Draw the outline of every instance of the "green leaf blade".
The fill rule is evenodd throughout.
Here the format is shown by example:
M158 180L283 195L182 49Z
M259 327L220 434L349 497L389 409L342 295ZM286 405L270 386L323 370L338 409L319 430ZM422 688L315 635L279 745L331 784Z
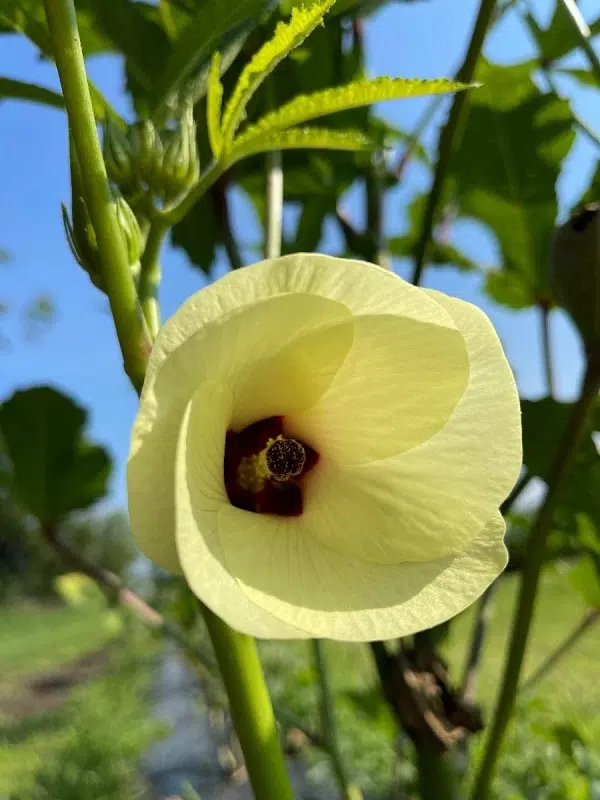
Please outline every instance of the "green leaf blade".
M552 300L548 271L549 247L558 211L556 185L564 158L569 152L575 137L572 113L568 102L551 93L542 93L532 79L532 61L507 67L492 64L482 59L478 68L477 78L484 86L470 98L467 118L461 142L452 160L449 188L462 216L474 218L487 226L496 238L500 249L502 271L511 274L506 281L499 272L489 278L488 287L495 299L506 298L511 307L525 307Z
M326 149L359 152L373 150L373 143L363 132L354 130L335 130L312 127L305 128L293 128L244 141L238 146L237 141L233 144L231 152L228 158L232 163L248 156L275 150L296 149Z
M64 109L64 102L61 94L54 91L38 85L0 76L0 99L15 99L24 100L41 104L60 109Z
M364 79L310 94L299 95L278 109L267 114L255 124L247 128L242 135L251 137L273 131L286 129L329 114L367 106L377 102L453 92L468 88L465 84L445 79L428 80L382 77L372 80Z
M336 0L318 0L307 9L294 7L289 23L278 22L273 38L265 43L254 56L241 73L235 88L227 104L223 117L223 138L226 146L232 141L250 98L265 79L288 54L305 40L322 21L324 16Z
M51 525L58 523L72 511L87 508L105 495L111 464L109 454L102 448L88 443L82 435L87 413L69 397L47 386L42 386L16 392L0 406L0 431L12 468L12 479L14 488L22 503L42 524Z

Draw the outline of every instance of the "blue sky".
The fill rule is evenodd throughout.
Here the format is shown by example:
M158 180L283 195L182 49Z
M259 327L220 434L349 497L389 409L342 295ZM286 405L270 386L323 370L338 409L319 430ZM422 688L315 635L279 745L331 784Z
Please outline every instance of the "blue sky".
M60 202L69 200L66 124L62 111L8 101L0 105L0 148L2 168L0 187L0 246L11 253L11 263L0 266L0 301L8 302L13 312L0 322L0 332L10 338L12 344L0 347L0 400L16 389L46 382L69 393L90 410L90 433L94 439L108 446L115 460L110 501L124 506L126 494L124 472L130 428L135 414L137 399L120 367L120 357L106 301L72 259L65 240L60 214ZM452 75L461 59L478 4L477 0L431 0L409 6L393 4L374 16L365 27L370 75L435 77ZM479 277L458 275L454 270L429 270L424 283L481 305L497 327L523 393L533 398L543 393L537 320L534 312L514 313L495 306L481 294ZM53 65L39 61L34 48L21 38L2 36L0 48L0 74L59 88ZM164 251L161 296L164 317L171 315L188 295L204 286L202 274L188 265L184 254L169 247ZM572 397L581 371L581 357L577 338L560 312L553 313L552 328L559 394L564 398ZM531 44L516 14L510 13L488 40L485 55L497 62L510 63L532 56ZM596 156L590 143L579 138L563 169L559 185L562 210L575 199L595 168ZM118 59L104 56L90 60L89 74L120 112L129 114L128 101L122 91L122 65ZM57 310L55 323L34 341L24 340L19 311L41 292L51 295ZM427 176L418 166L411 167L402 185L390 195L386 210L386 227L391 234L401 232L406 199L427 188ZM473 224L462 222L453 229L454 241L481 263L496 263L497 252L493 238ZM600 105L597 94L576 88L566 80L560 84L573 100L575 109L600 131ZM380 112L396 124L410 131L424 105L420 99L384 104ZM251 209L243 198L235 196L234 225L245 241L256 239L256 225ZM361 206L356 192L347 197L346 210L357 219ZM546 20L555 0L540 0L535 4L541 21ZM596 0L580 2L582 13L591 19ZM323 250L335 249L335 231L328 231Z

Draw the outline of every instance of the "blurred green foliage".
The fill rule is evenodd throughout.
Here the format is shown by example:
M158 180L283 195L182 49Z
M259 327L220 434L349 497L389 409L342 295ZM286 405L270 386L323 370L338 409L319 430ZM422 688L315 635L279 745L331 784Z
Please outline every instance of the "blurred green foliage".
M1 720L0 729L0 792L9 793L10 800L130 800L142 796L144 788L138 773L138 759L146 746L167 731L149 717L145 693L154 650L145 633L139 630L132 637L131 632L114 648L104 675L92 683L78 688L64 706L55 711L25 717L19 721ZM93 622L88 609L88 624Z

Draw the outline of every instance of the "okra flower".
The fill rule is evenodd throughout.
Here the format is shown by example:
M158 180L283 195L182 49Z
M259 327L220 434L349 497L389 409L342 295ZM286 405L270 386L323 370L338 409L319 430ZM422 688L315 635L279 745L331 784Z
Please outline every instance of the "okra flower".
M191 297L160 330L150 358L127 469L132 530L144 552L164 569L182 573L197 596L235 629L263 638L323 637L359 641L398 637L436 625L467 607L505 567L504 523L498 509L517 478L521 463L520 411L514 380L492 325L477 307L432 290L414 287L393 274L373 265L319 255L299 254L262 262L229 274Z

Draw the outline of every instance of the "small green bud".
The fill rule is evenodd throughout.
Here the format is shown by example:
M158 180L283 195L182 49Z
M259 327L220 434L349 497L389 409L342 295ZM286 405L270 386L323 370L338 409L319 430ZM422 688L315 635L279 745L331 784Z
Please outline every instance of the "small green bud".
M97 239L85 198L79 162L71 139L70 144L71 185L71 220L64 204L62 206L62 215L67 241L74 257L78 263L88 274L93 284L101 291L105 291L102 275ZM117 220L124 236L130 270L135 281L138 277L140 268L140 258L143 246L143 236L137 218L129 205L118 191L113 192Z
M199 177L199 161L196 143L196 127L193 115L193 106L188 105L176 130L166 132L163 136L165 147L164 157L162 162L160 176L162 188L161 192L166 200L174 198L181 192L192 187Z
M61 204L63 222L68 243L71 251L76 261L88 274L95 286L104 292L101 278L99 258L95 233L84 200L80 197L75 200L73 206L73 223L69 218L66 206Z
M552 240L550 264L550 279L557 302L568 312L579 331L588 352L600 348L600 203L589 203L578 211L565 223L557 229Z
M103 154L108 176L112 181L121 187L130 186L134 181L132 166L132 155L130 142L127 136L116 123L108 115L104 126L103 149Z
M115 201L117 218L125 239L129 266L134 270L138 268L143 246L143 238L139 223L133 211L125 199L120 194L115 194Z
M163 145L154 125L151 120L143 120L130 126L128 133L134 176L140 180L146 182L151 189L154 185L157 173L160 169L163 156Z
M71 181L71 206L72 222L70 221L66 207L62 204L62 213L66 236L71 250L76 260L86 271L94 284L101 289L101 268L96 236L87 207L80 167L72 138L70 137L69 150Z

